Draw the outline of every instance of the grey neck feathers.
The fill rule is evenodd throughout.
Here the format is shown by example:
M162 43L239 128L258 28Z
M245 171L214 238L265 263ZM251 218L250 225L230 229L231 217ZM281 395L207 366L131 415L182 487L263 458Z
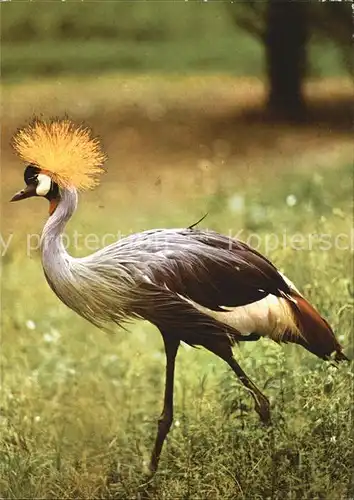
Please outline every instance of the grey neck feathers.
M60 201L54 213L48 219L44 227L41 238L40 247L41 245L42 263L43 267L48 283L55 292L63 300L59 292L61 284L70 281L70 264L74 259L67 252L63 244L62 235L66 224L76 210L78 197L76 189L62 189Z
M70 308L98 327L103 327L110 322L121 324L131 312L127 305L127 289L125 283L133 281L130 274L119 262L118 252L103 250L82 258L74 258L68 254L63 244L62 235L66 224L77 208L77 192L73 189L62 189L61 194L61 199L54 213L49 218L43 230L41 241L42 264L48 284L59 298Z
M47 252L50 246L50 250L54 251L58 250L66 252L62 244L62 234L67 222L76 210L78 199L77 191L74 189L61 189L61 199L54 213L48 219L44 227L41 239L41 245L42 253Z

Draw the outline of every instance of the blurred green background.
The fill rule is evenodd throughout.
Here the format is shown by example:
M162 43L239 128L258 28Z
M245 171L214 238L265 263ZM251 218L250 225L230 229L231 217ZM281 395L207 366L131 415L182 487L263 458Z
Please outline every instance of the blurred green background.
M23 166L10 147L11 135L35 114L45 118L66 115L93 128L108 155L107 172L97 190L81 194L79 210L67 228L67 235L82 234L78 245L68 248L73 255L88 255L85 235L95 234L101 242L107 234L121 235L156 227L185 227L209 213L201 225L254 242L291 279L331 324L348 355L353 357L353 212L352 81L350 77L350 7L308 3L297 12L306 22L306 45L298 46L303 26L292 23L288 40L280 37L276 49L287 43L297 57L307 56L307 71L298 70L304 104L295 115L284 100L280 116L269 111L270 65L275 65L284 78L297 61L270 57L269 33L280 32L289 22L289 11L275 12L275 1L228 4L221 2L2 2L1 3L2 140L1 229L2 274L1 323L0 493L3 498L218 499L313 499L346 500L353 497L352 364L334 369L297 346L279 346L266 340L235 347L235 357L272 402L273 426L263 429L254 414L252 401L221 361L201 349L182 348L177 358L175 423L163 451L159 473L152 488L141 490L142 470L149 456L162 401L165 362L161 339L155 328L141 321L111 336L98 331L59 302L44 280L38 248L29 248L41 231L48 213L44 200L28 200L14 205L7 202L23 183ZM314 243L295 250L289 243L298 233ZM325 251L320 244L322 234L332 243ZM269 237L279 239L279 245L268 247Z
M264 73L264 60L262 44L251 32L236 27L229 7L222 2L134 2L59 2L54 0L50 2L10 2L2 7L2 79L18 80L27 76L51 76L61 74L100 74L104 71L143 72L147 71L180 73L211 72L220 71L243 76L247 75L261 77ZM323 39L316 30L310 37L309 50L310 58L309 75L318 77L342 75L347 71L342 45L329 37ZM247 11L247 6L237 5L238 11Z

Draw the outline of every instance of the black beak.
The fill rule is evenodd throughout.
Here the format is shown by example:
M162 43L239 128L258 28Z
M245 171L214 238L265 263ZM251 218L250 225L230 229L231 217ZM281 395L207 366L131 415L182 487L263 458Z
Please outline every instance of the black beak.
M22 200L31 197L36 196L36 185L34 184L30 184L26 186L26 188L20 191L14 195L10 201L12 202Z

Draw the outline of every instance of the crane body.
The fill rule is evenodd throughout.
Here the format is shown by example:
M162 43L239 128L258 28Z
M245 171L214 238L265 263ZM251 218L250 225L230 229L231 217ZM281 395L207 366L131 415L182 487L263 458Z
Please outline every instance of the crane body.
M261 337L267 337L277 342L294 342L321 358L341 361L347 359L330 326L301 294L290 280L281 274L269 260L243 242L213 232L195 228L151 230L128 236L86 257L72 258L64 248L61 236L67 223L77 209L78 188L91 186L104 158L99 149L99 143L90 137L87 129L77 128L69 121L54 121L47 123L38 120L15 135L14 146L20 157L29 163L25 170L26 188L13 197L12 202L34 196L46 197L50 204L50 215L44 227L41 239L41 252L43 269L48 283L57 296L70 308L99 328L107 328L113 323L121 326L127 322L138 318L148 320L161 331L166 355L166 377L164 403L149 467L152 475L157 469L162 447L173 420L173 390L175 359L181 340L192 346L202 346L224 360L231 368L253 397L256 410L263 422L268 423L270 419L269 401L248 377L234 358L231 346L242 341L256 341Z

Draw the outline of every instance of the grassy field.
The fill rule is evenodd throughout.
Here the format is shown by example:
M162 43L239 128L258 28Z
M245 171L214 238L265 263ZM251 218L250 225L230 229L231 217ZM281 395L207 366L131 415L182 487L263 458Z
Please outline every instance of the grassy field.
M177 359L175 422L162 455L160 469L152 486L144 489L142 471L150 453L162 400L164 368L163 348L157 330L142 321L110 336L97 330L62 305L45 284L34 236L40 231L47 213L44 201L32 200L13 205L6 202L22 185L22 168L7 147L8 136L32 110L44 105L46 113L72 110L73 116L93 123L109 154L108 172L98 190L81 196L80 209L68 228L68 235L82 234L69 251L82 255L90 252L85 234L96 234L98 247L107 233L122 234L154 227L186 226L209 211L203 226L241 237L267 254L306 294L333 326L348 356L353 356L353 319L352 141L349 129L320 124L297 128L234 119L239 105L260 102L263 94L255 82L219 78L170 81L159 79L128 80L108 78L83 84L67 80L64 89L56 84L5 86L3 110L6 121L2 159L2 237L10 244L2 259L2 329L0 438L1 498L123 499L144 498L167 499L305 499L348 500L354 496L353 473L352 364L342 364L337 370L296 346L278 346L265 340L234 348L241 366L271 399L273 426L264 428L254 413L252 401L222 362L203 350L182 346ZM113 89L120 85L123 93L113 98ZM330 82L324 87L333 96Z
M259 39L236 27L230 14L230 9L221 2L200 3L196 2L56 2L9 2L1 4L1 29L2 35L1 68L3 81L19 81L27 77L39 79L53 76L78 75L100 75L105 72L123 71L137 74L142 72L197 73L207 74L217 71L240 76L248 75L264 78L264 50ZM346 74L345 55L332 41L312 36L309 45L309 77L337 76ZM350 43L348 34L348 51Z

